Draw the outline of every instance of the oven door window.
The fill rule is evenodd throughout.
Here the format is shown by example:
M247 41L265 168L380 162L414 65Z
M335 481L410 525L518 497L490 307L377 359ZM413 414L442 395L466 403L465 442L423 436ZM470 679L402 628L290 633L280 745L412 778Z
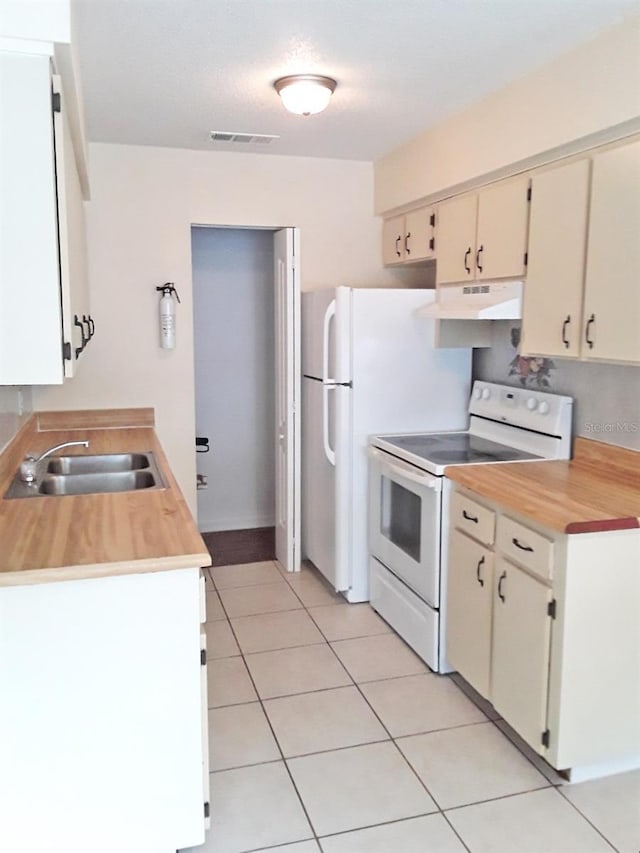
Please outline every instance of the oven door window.
M441 484L439 478L421 472L422 484L413 477L404 476L402 470L390 463L377 466L371 485L372 499L370 507L371 534L370 538L371 552L375 557L433 607L439 607L440 581L440 546L442 503Z

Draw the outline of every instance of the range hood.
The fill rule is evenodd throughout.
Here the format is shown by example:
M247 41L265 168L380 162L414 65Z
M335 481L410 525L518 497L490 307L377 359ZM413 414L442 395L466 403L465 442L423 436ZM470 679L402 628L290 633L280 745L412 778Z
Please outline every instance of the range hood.
M471 284L440 285L437 289L436 301L417 309L415 313L419 316L424 316L439 319L466 320L483 319L489 320L506 319L521 319L524 280L513 280L506 282L482 282Z

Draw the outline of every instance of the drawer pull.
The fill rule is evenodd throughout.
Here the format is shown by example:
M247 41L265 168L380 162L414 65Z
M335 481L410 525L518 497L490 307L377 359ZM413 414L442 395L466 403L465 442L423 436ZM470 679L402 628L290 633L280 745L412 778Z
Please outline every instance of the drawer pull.
M474 523L478 523L478 518L471 515L466 512L466 510L463 510L462 514L465 519Z
M521 550L528 552L533 552L534 548L530 546L521 544L518 540L516 537L512 538L512 542L515 546Z
M497 589L498 595L502 602L505 602L506 598L502 592L502 585L507 576L506 570L500 576Z
M480 574L480 570L485 561L485 556L483 555L477 564L476 575L477 580L481 587L485 586L484 585L484 579L481 578Z

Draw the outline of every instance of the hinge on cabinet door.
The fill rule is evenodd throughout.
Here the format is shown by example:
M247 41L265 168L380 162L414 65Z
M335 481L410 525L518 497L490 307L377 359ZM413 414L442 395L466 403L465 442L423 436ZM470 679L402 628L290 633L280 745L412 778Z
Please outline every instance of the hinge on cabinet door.
M542 745L548 748L550 743L550 731L551 730L547 729L542 733L541 737L541 741Z
M528 187L527 192L527 201L531 201L532 197L532 187Z
M71 346L70 342L63 341L63 345L62 349L63 355L63 360L71 361L72 356L71 353Z
M209 819L210 815L210 803L205 801L204 806L204 817Z
M431 251L435 250L435 239L433 238L432 237L429 241L429 248Z
M57 113L61 112L61 97L60 93L52 92L52 108L53 112Z
M207 662L207 658L206 649L201 649L200 652L200 665L205 666Z
M528 252L525 252L524 257L524 266L526 267L528 264Z
M435 213L432 213L430 216L429 223L431 227L435 227L436 222L436 218Z
M554 597L548 604L547 613L552 619L556 619L556 600Z

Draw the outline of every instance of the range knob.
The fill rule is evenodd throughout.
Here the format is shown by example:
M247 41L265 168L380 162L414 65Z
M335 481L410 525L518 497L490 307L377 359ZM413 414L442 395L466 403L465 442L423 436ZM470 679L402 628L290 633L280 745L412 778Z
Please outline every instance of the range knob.
M526 406L529 411L533 411L537 408L538 404L537 398L533 397L529 397L526 402Z
M490 389L486 387L482 389L482 393L481 395L483 400L487 400L491 397L491 393Z
M473 394L474 394L474 398L479 400L482 396L482 389L479 387L475 387Z
M539 413L543 415L548 413L550 408L549 403L545 401L542 401L539 406L538 409Z

